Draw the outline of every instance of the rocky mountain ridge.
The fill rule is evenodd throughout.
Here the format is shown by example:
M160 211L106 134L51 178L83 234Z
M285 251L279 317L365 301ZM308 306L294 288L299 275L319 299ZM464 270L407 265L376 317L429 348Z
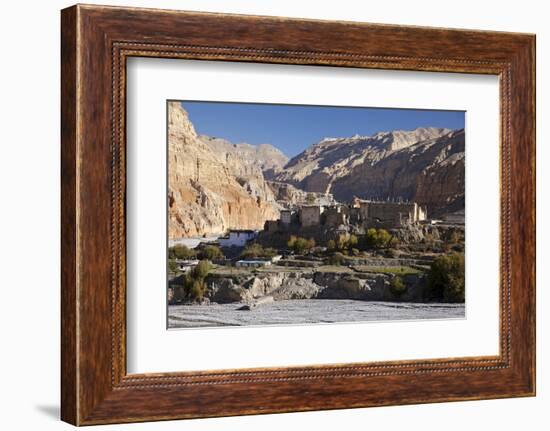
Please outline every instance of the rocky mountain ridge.
M370 136L355 136L348 138L326 138L308 148L303 152L289 161L283 170L274 177L276 181L289 183L307 192L332 193L336 200L345 202L356 196L363 198L414 200L423 205L427 205L430 214L436 215L449 211L454 211L464 207L464 130L454 130L439 128L420 128L410 131L381 132Z
M235 174L239 175L243 174L237 171L245 167L249 174L256 169L263 173L270 170L279 171L288 163L289 158L277 148L269 144L264 144L254 145L246 143L242 143L234 144L222 138L211 137L204 135L200 135L199 139L212 149L213 152L230 167L235 170Z
M371 136L355 136L323 139L290 160L278 149L270 145L233 144L225 139L197 135L188 115L179 102L171 102L169 106L169 152L168 157L169 193L169 238L173 239L222 233L230 229L262 229L265 221L278 218L280 208L299 204L314 196L317 202L331 201L348 202L356 196L361 198L413 200L428 207L428 216L437 216L464 209L465 131L429 127L406 131L379 132Z

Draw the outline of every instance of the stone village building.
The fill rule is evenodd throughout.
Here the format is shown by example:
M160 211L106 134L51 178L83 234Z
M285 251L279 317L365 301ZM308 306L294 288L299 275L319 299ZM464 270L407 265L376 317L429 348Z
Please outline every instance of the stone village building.
M321 224L321 215L324 210L324 206L314 205L304 206L300 207L299 212L299 219L302 227L316 226Z
M377 227L394 228L423 221L427 219L427 213L426 208L419 205L415 202L403 202L373 201L363 200L359 202L359 217L366 227Z
M219 243L221 247L233 247L231 246L240 247L244 247L248 241L255 239L257 235L257 231L253 230L230 230L227 236L221 237L219 239Z
M290 225L290 224L298 222L298 213L296 210L292 209L284 209L280 211L280 222L284 225Z
M293 209L285 209L281 211L279 220L266 221L264 230L271 233L295 227L309 228L319 226L338 228L342 226L355 225L367 228L373 227L390 229L427 220L427 211L425 207L412 202L373 201L355 199L351 205L338 204L329 206L313 205L306 205Z

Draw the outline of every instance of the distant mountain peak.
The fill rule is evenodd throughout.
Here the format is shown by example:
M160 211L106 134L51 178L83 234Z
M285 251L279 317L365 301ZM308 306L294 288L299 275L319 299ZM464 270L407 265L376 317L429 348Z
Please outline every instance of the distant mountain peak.
M246 143L234 143L222 138L212 137L205 135L200 135L199 139L215 152L223 161L229 158L240 159L241 164L249 164L259 168L263 171L272 169L277 170L281 169L288 161L288 157L284 153L274 146L270 144L264 143L258 145Z
M449 133L452 129L429 127L420 127L413 130L396 130L388 132L379 132L373 135L371 139L378 141L380 145L386 147L387 150L392 151L398 150L423 141L440 137Z

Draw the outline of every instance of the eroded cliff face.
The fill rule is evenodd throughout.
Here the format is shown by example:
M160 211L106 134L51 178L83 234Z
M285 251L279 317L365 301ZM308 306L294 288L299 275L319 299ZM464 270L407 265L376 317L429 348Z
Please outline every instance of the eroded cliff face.
M392 291L391 284L392 275L384 274L359 274L336 272L305 271L301 273L280 271L275 272L227 277L207 276L206 281L208 289L206 295L207 301L221 304L228 303L252 303L259 298L270 296L276 301L299 299L351 299L369 301L393 301L418 302L423 299L426 285L424 276L411 274L402 277L407 290L400 295ZM179 283L172 283L169 289L169 304L183 303L190 301L185 295L185 289Z
M316 204L321 205L331 205L335 203L333 196L329 193L307 192L295 187L291 184L271 181L266 181L272 191L276 199L282 206L291 208L296 206Z
M290 183L306 191L321 192L331 192L332 184L336 179L346 176L356 167L365 164L374 164L396 151L424 140L438 137L448 133L449 129L429 128L419 128L412 131L381 132L371 136L363 136L357 135L352 137L332 138L326 138L308 148L303 152L290 160L283 171L276 175L277 181Z
M171 239L224 233L227 229L262 229L266 220L277 219L280 213L272 192L265 182L261 170L239 162L237 156L228 161L225 153L218 151L198 136L184 109L179 102L169 102L168 122L168 164L169 238Z
M381 132L371 136L357 136L346 138L326 138L310 147L287 163L284 170L275 175L276 181L289 183L303 190L312 192L331 193L336 200L343 202L351 200L354 196L372 199L404 199L413 200L428 207L429 215L435 215L455 211L464 207L464 130L453 130L437 128L419 128L412 131Z
M199 138L212 149L221 160L225 161L227 165L233 172L237 176L245 174L263 173L267 171L280 171L289 160L287 156L274 146L267 144L253 145L246 143L240 143L234 144L224 139L201 135Z
M347 175L335 180L331 191L341 199L350 199L354 196L383 199L388 198L397 198L414 201L428 208L429 217L438 216L464 208L465 186L465 141L464 130L456 130L436 138L423 141L393 152L375 163L365 162L353 168Z

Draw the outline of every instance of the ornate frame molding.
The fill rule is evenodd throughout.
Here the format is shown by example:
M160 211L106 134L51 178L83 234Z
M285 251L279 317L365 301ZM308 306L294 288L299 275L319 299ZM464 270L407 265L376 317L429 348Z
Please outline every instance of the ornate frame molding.
M359 24L92 6L76 6L62 11L62 272L62 419L74 424L87 424L352 407L534 395L534 204L534 37L529 35ZM126 375L125 191L126 59L132 56L234 61L493 74L500 76L501 130L501 209L500 354L495 357L446 358L430 360L237 370ZM204 23L221 28L218 34L206 34L197 28ZM243 395L251 391L264 396L265 402L247 400ZM342 39L334 43L324 37L337 29ZM321 35L321 42L304 41L311 33ZM270 28L264 35L253 36L256 27ZM531 216L519 221L518 207ZM310 395L306 401L300 395L306 390Z

